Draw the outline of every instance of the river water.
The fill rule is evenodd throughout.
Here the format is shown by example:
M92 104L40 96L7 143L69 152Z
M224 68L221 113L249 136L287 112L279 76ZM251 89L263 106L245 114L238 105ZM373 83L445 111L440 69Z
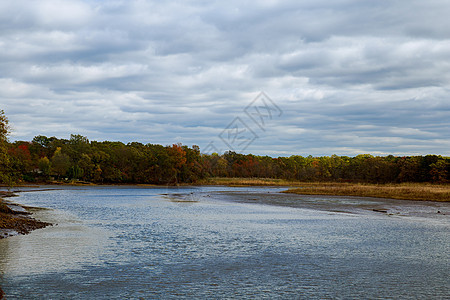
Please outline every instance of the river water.
M13 201L26 205L49 208L35 211L35 217L58 225L35 231L25 236L16 236L0 240L0 283L8 299L118 299L191 298L257 298L346 299L353 298L450 299L450 205L445 203L399 201L368 198L290 195L278 193L286 188L192 187L172 188L116 187L75 187L23 193Z

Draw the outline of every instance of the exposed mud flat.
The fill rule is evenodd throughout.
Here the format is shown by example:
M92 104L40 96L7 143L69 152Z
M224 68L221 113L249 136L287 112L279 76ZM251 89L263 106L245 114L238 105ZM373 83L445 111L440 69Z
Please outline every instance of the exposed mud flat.
M225 191L218 193L226 200L248 203L283 206L311 209L333 212L360 214L384 214L390 216L399 216L420 217L445 220L450 220L450 203L446 202L422 201L402 200L382 198L347 196L309 195L303 195L280 193L275 191L271 192L266 191L262 192Z
M33 210L38 210L41 208L38 208L23 206L13 203L2 198L0 198L0 239L20 234L27 234L34 230L44 228L52 225L51 223L43 222L35 219L31 217ZM12 197L14 195L8 192L2 192L0 196L8 197Z

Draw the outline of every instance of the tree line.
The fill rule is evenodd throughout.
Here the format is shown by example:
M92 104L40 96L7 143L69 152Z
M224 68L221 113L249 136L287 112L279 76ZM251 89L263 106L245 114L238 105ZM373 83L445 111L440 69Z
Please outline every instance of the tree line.
M354 157L333 155L319 157L294 155L289 157L271 157L237 153L229 150L223 154L202 154L199 147L176 144L165 146L156 144L128 143L105 141L90 141L82 135L71 135L70 139L60 139L55 137L37 136L31 141L8 142L7 136L9 128L7 119L0 110L0 182L7 184L18 182L42 182L54 180L76 180L97 183L114 184L139 183L162 184L195 183L211 177L220 177L267 178L306 181L360 182L383 183L422 182L443 183L450 182L450 158L436 155L416 156L373 156L368 154L358 155Z
M78 180L97 183L141 183L162 184L195 183L208 177L219 177L268 178L305 181L343 181L381 183L398 182L425 182L444 183L450 181L450 158L434 155L401 157L391 156L374 156L366 154L353 157L336 155L317 157L305 157L296 155L276 158L265 156L247 155L229 151L222 154L202 154L198 146L189 147L181 144L175 144L168 146L153 144L110 142L89 141L86 137L79 135L71 135L70 139L60 139L53 137L37 136L31 142L19 141L7 144L7 155L9 162L9 176L12 180L31 182L52 180Z

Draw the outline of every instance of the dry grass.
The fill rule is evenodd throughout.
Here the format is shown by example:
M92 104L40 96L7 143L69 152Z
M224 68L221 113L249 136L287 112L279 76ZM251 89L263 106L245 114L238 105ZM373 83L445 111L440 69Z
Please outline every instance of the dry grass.
M288 190L286 193L292 193L310 195L333 195L350 196L373 197L399 199L409 200L444 201L450 201L450 185L424 184L360 184L338 183L332 183L323 185L307 186Z
M218 177L214 178L210 178L200 183L200 184L205 185L217 185L238 186L299 186L302 184L299 182L288 181L283 179L259 178L221 178Z
M372 197L411 200L444 201L450 201L450 184L407 183L399 184L369 184L347 183L319 182L308 182L290 181L281 179L259 178L212 178L200 184L239 186L283 186L296 187L285 192L292 193L308 195L328 195Z

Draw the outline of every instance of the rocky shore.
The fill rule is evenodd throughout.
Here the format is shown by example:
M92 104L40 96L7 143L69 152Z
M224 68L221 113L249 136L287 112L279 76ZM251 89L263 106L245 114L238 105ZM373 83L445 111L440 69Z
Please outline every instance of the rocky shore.
M12 203L4 199L4 198L17 196L10 192L0 191L0 239L15 235L22 234L27 234L33 230L42 228L53 225L50 223L39 221L35 219L29 215L33 214L28 211L31 208ZM4 292L0 285L0 300L5 298Z
M50 223L39 221L35 219L30 216L29 207L21 206L17 204L11 203L3 198L16 196L10 192L0 191L0 239L5 238L9 236L20 234L27 234L33 230L44 228L53 224Z

